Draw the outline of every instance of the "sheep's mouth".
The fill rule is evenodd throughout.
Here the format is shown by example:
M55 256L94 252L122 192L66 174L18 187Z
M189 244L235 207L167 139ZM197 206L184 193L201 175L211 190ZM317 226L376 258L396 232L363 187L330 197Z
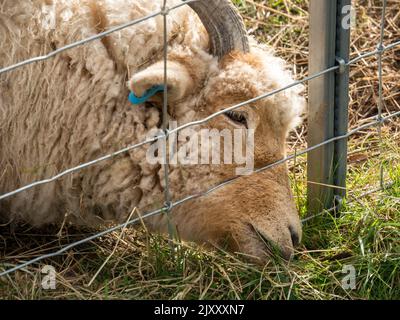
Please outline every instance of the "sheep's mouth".
M280 256L286 260L289 260L291 256L292 255L288 253L275 242L268 237L265 233L261 231L255 226L251 223L249 225L252 230L255 234L259 241L263 244L265 253L270 256Z
M235 111L228 111L224 113L224 116L232 123L237 126L238 125L247 129L248 129L248 124L246 116L244 113Z

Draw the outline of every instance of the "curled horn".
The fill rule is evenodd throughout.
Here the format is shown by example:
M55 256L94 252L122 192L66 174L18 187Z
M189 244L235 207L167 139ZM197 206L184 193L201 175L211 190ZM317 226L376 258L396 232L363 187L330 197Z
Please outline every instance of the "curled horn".
M210 37L211 53L212 54L220 59L234 50L247 53L250 49L246 30L242 19L239 13L230 0L198 0L187 4L198 14Z

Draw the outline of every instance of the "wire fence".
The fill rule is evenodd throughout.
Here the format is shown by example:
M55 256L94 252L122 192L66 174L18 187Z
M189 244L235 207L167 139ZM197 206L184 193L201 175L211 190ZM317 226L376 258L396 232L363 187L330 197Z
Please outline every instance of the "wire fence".
M400 116L400 111L385 115L383 113L384 98L383 93L383 78L382 57L385 52L400 46L400 40L384 46L385 18L386 14L387 0L383 0L380 39L376 50L361 54L355 58L303 78L288 85L214 113L204 119L187 123L171 130L168 129L168 88L167 84L168 74L167 56L168 52L168 37L167 20L170 12L190 3L203 0L184 0L180 3L171 7L167 7L167 0L163 0L163 5L161 10L141 18L134 20L93 36L60 48L46 55L29 59L16 64L0 69L0 75L36 62L45 61L54 57L60 53L105 37L113 33L135 25L158 16L163 16L164 52L164 93L162 115L163 113L162 134L91 161L66 170L52 177L32 183L7 193L0 195L0 201L7 199L25 191L39 186L57 181L63 177L112 159L120 155L125 154L143 146L150 144L159 140L167 140L170 135L181 131L187 128L203 124L223 114L269 97L327 74L339 71L343 67L348 68L365 58L376 56L378 60L379 95L378 104L378 113L376 120L358 127L342 135L331 138L290 155L264 167L254 170L254 175L289 161L334 142L344 140L368 128L377 127L379 137L381 154L383 150L383 143L382 128L385 122ZM164 213L168 214L174 208L193 199L207 195L231 183L241 177L234 177L213 187L205 192L191 195L177 201L171 201L169 178L169 167L167 153L164 149L164 179L165 183L164 194L164 205L159 209L143 214L140 218L136 218L93 235L65 246L57 251L42 255L1 272L0 277L8 275L40 261L60 255L73 248L129 226L135 224L142 220ZM373 190L374 192L391 187L391 183L385 183L384 179L383 164L380 171L380 188ZM303 224L327 212L336 211L336 207L302 219ZM369 191L359 197L367 196L372 191Z

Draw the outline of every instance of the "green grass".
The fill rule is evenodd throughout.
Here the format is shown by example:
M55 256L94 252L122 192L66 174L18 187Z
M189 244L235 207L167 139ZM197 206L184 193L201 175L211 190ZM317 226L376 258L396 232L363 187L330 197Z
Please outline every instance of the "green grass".
M291 263L274 258L264 268L249 264L242 257L215 250L205 250L193 244L177 243L172 246L166 237L148 234L145 230L127 230L118 243L119 232L73 250L62 256L43 262L55 266L57 271L57 289L48 291L41 289L40 282L41 277L39 264L11 275L7 280L0 281L0 294L1 298L38 299L70 298L87 299L400 299L400 165L400 147L390 134L385 136L385 153L349 165L349 197L339 218L326 213L305 223L303 242ZM305 176L304 163L299 158L296 171L297 191L301 211L306 212L305 201ZM365 197L359 197L363 192L378 186L379 174L379 164L386 161L385 177L393 182L392 187L384 191L375 192ZM344 266L353 266L356 272L356 288L352 290L342 289L342 281L346 275L343 271ZM88 285L104 262L112 253L111 258L89 287ZM377 148L376 140L372 134L369 139L368 151ZM349 149L359 150L360 140L353 139ZM49 245L45 251L55 251ZM114 248L118 244L117 251L112 254ZM56 241L57 237L53 236L51 240ZM21 247L20 254L26 250ZM41 244L49 243L48 239Z

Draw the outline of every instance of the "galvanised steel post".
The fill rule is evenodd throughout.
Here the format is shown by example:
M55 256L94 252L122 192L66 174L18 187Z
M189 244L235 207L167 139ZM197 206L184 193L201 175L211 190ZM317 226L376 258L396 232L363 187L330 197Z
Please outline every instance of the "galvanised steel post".
M342 28L345 25L350 27L350 7L344 7L350 4L350 0L310 0L310 41L309 74L313 74L334 66L338 64L342 66L337 73L329 73L309 82L308 134L308 145L312 146L334 137L334 136L347 133L348 79L348 70L347 66L350 28ZM346 174L347 142L340 142L330 144L308 153L308 202L310 214L315 214L325 209L332 208L335 204L336 195L340 197L344 196ZM344 23L348 17L348 24ZM340 188L334 188L335 184Z
M345 135L348 131L349 82L349 66L345 65L349 62L350 56L350 33L353 16L351 5L351 0L338 0L337 14L336 45L336 58L337 62L341 67L336 75L335 117L334 122L335 132L335 136ZM343 139L335 143L334 160L334 185L339 187L333 190L336 197L336 204L340 204L342 198L346 196L347 157L347 139Z

